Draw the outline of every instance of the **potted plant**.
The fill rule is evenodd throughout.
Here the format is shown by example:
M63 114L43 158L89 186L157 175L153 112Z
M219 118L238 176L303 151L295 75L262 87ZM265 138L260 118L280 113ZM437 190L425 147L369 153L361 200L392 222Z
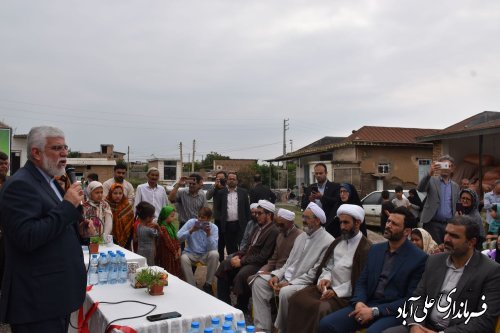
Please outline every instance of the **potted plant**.
M138 288L146 287L150 295L163 295L163 288L167 283L167 279L168 275L166 271L160 267L154 266L146 267L139 269L135 277L135 287Z
M96 236L90 237L89 246L89 253L91 254L95 254L99 253L99 244L104 244L104 240L102 236L103 235L100 235Z

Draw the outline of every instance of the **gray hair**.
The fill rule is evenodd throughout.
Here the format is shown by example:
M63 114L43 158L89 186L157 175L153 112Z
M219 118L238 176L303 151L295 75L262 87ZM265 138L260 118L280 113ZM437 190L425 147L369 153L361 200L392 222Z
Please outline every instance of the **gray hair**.
M36 127L33 127L30 131L27 138L27 149L28 159L32 160L31 152L32 148L38 148L39 150L43 150L47 142L47 138L52 137L64 138L65 136L63 131L55 127L47 126L40 126Z
M453 165L455 162L454 158L449 155L443 155L439 157L438 160L440 162L446 161L446 160L451 162Z

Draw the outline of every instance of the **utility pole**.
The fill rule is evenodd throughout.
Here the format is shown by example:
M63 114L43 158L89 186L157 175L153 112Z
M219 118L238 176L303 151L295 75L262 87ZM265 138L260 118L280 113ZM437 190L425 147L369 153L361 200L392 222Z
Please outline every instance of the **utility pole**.
M291 139L289 140L290 144L290 152L293 152L293 140Z
M127 146L127 179L130 179L130 146Z
M286 155L286 131L289 130L289 123L288 125L289 119L284 119L283 122L283 155Z
M193 140L192 155L191 170L192 174L194 171L195 155L196 149L195 151L196 140Z
M180 159L181 173L180 173L182 177L183 167L183 146L182 142L179 143L180 155Z

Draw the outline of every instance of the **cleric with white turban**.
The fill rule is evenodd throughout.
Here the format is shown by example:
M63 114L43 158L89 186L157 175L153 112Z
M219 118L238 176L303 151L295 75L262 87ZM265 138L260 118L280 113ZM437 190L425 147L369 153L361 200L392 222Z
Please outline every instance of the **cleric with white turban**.
M277 216L289 221L294 221L295 219L295 213L291 211L286 209L280 208L278 211Z
M358 220L362 222L364 221L365 213L363 208L357 205L349 204L343 204L338 208L337 212L337 216L343 214L349 215L349 216L353 217L354 220Z
M321 224L325 224L326 222L326 217L325 213L322 208L317 205L316 203L312 202L310 202L306 209L310 209L316 217L320 220Z
M258 202L258 206L264 209L269 212L274 213L275 213L275 205L272 203L266 200L259 200Z

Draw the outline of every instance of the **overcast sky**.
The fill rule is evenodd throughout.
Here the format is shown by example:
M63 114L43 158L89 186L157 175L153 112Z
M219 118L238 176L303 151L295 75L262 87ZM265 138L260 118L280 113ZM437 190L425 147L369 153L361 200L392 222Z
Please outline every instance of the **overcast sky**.
M125 152L130 145L131 160L143 160L154 157L179 157L178 142L184 143L184 160L191 150L193 138L197 141L197 160L212 150L234 158L267 159L282 155L283 119L288 119L287 152L292 138L294 150L325 136L346 136L363 125L443 128L485 110L500 110L500 1L332 1L209 1L127 1L73 1L65 0L35 1L5 0L0 3L0 120L11 126L17 134L27 133L31 127L43 124L55 125L66 131L66 140L72 149L85 152L98 151L100 143L112 143L118 151Z

